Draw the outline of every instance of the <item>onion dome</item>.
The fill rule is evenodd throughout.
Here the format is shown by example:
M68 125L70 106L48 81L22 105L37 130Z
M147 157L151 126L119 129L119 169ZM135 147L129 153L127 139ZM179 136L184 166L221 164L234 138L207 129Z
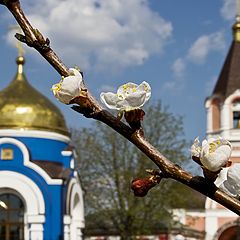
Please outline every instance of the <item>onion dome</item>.
M25 61L23 56L19 56L16 61L18 66L18 70L16 75L12 82L4 89L0 93L0 129L33 130L47 131L59 133L65 135L69 135L65 122L64 118L59 109L49 100L30 85L26 79L25 75L23 71L23 66Z

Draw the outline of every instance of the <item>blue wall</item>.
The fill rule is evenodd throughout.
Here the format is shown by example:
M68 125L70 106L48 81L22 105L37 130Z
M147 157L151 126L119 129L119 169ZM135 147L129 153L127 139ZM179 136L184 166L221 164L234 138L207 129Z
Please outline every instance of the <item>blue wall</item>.
M0 170L7 170L16 172L20 173L33 180L38 186L42 192L44 198L45 204L45 216L46 220L44 226L44 239L49 240L54 240L61 239L61 236L63 236L63 209L65 209L65 196L64 192L66 192L63 185L48 185L42 176L36 172L32 169L24 166L23 161L23 155L20 149L16 145L7 143L8 144L0 144L0 153L3 148L9 148L13 149L14 158L11 160L4 160L0 159ZM35 138L25 137L17 137L13 139L16 139L20 141L25 144L29 152L30 160L42 160L62 163L64 167L69 167L71 157L62 157L61 152L67 147L67 143L59 141L46 139Z

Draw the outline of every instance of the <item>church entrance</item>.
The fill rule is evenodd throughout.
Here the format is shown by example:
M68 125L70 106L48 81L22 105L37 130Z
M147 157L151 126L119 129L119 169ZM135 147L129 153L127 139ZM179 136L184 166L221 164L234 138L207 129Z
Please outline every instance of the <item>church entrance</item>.
M0 194L0 200L4 203L0 207L0 239L3 240L24 240L24 204L23 202L17 195L9 193L5 193L7 194Z

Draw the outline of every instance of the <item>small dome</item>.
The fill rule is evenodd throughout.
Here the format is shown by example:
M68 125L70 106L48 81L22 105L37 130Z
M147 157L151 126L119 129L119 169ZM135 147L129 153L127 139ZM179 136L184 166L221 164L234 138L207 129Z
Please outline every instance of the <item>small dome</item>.
M49 100L30 85L27 81L25 76L23 72L24 58L19 56L16 61L18 65L18 71L14 80L4 89L0 93L0 129L13 129L34 130L38 130L55 132L69 136L68 131L65 122L64 118L59 109Z

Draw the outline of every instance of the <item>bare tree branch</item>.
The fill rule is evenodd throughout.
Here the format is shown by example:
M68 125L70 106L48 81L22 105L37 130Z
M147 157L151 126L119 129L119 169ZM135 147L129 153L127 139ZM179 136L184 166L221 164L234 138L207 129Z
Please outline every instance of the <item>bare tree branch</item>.
M81 95L72 102L79 105L74 105L72 108L86 117L95 119L104 123L119 133L130 141L151 159L159 168L165 178L172 178L198 191L214 200L239 215L240 215L240 201L235 198L229 196L217 188L214 183L203 177L198 176L194 177L189 173L185 171L180 167L174 164L165 157L144 138L143 130L142 128L135 130L117 119L117 118L107 111L102 109L101 105L97 102L87 89L82 89ZM24 35L17 34L16 36L19 40L36 49L56 70L60 75L65 76L69 75L68 69L51 48L49 40L44 38L40 32L32 27L22 10L19 0L0 0L0 4L5 5L15 18L24 32Z

